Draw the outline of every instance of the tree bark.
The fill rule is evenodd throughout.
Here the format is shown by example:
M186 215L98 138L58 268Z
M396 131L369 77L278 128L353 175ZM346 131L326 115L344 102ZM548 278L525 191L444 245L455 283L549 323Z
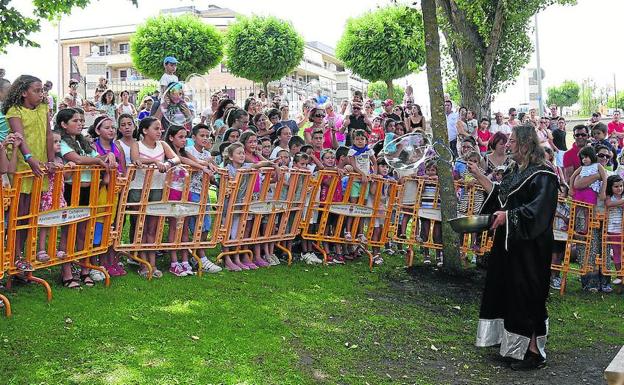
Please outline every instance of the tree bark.
M423 15L426 55L426 64L431 110L431 123L434 139L440 140L444 143L448 143L448 138L446 126L446 116L444 110L444 99L440 60L440 46L435 0L422 0L421 6ZM438 164L438 177L441 203L442 233L444 260L444 270L452 274L463 270L458 247L460 243L458 234L451 229L448 220L457 216L457 204L451 166L441 161Z
M265 95L269 95L268 90L268 81L266 80L264 81L263 82L263 90L265 94Z
M389 99L393 99L394 95L394 89L392 80L385 80L385 81L387 88L388 97Z

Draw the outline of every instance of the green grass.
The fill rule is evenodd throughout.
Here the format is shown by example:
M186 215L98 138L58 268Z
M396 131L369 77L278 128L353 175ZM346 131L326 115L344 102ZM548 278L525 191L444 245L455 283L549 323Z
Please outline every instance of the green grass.
M425 276L415 278L408 275L397 258L371 273L364 262L335 267L279 266L258 271L177 278L167 274L161 279L148 282L133 274L113 280L110 289L99 286L78 291L63 289L54 283L54 300L46 304L42 288L35 285L17 288L10 295L14 309L13 318L0 318L0 376L2 384L206 384L214 383L237 384L376 384L409 383L429 384L452 383L459 377L473 379L478 383L494 375L482 351L473 347L480 293L472 283L461 296L436 285L435 277ZM551 334L549 354L563 353L600 344L624 344L624 306L621 295L598 296L579 293L578 284L572 283L569 294L562 298L553 294L550 302ZM55 270L39 274L52 281L57 275Z

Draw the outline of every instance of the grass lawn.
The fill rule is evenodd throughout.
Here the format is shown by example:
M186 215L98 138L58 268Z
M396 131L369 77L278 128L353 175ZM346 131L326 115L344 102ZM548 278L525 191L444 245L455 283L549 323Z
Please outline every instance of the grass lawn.
M370 273L364 261L341 266L279 266L257 271L178 278L166 273L162 279L148 282L134 274L113 280L110 288L98 286L77 291L63 289L55 282L53 302L46 304L42 288L35 285L17 286L10 296L15 314L11 319L0 318L0 383L5 384L356 384L454 384L458 383L499 384L601 383L602 372L620 345L624 344L624 297L620 295L592 295L581 293L576 279L572 279L567 296L552 295L549 306L551 334L548 346L549 367L520 378L495 359L495 349L485 350L474 347L482 274L467 278L449 279L429 269L419 268L407 272L398 258L388 258L386 264ZM38 274L52 281L57 277L56 271Z

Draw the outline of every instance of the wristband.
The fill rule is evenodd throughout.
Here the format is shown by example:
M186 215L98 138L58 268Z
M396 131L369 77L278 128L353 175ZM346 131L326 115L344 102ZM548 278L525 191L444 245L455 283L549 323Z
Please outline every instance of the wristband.
M23 155L24 161L28 161L31 157L32 159L32 154L30 153L25 154Z
M168 159L164 162L167 163L172 167L174 167L177 165L174 162L169 159Z

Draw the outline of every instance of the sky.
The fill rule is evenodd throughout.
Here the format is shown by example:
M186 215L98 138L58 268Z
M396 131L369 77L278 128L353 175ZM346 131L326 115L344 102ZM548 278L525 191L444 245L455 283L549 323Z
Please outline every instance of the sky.
M546 76L543 81L543 92L545 98L547 88L558 85L565 80L581 81L586 78L593 78L599 86L613 86L614 74L620 83L619 89L624 89L624 50L618 49L622 16L624 12L624 0L579 0L575 6L552 6L538 15L541 64ZM268 0L258 1L230 0L226 1L214 0L195 1L189 0L139 0L139 9L135 8L129 0L95 0L84 10L76 9L71 15L63 17L60 24L61 36L67 31L75 29L127 24L140 22L149 16L157 14L160 9L194 4L198 9L206 9L210 3L244 14L272 15L291 21L306 41L317 40L334 47L342 34L346 20L371 9L389 4L391 0L357 0L337 1L318 0L313 3L288 0ZM6 55L0 55L0 67L6 69L8 79L12 80L21 74L32 74L57 84L57 27L48 22L44 22L40 33L31 35L32 39L40 43L41 48L8 47ZM526 101L527 87L521 82L495 98L492 110L505 110ZM428 101L426 76L424 72L396 81L399 85L413 84L416 98L426 108ZM32 3L28 0L12 0L10 4L27 13L32 12ZM536 66L534 53L527 68Z

